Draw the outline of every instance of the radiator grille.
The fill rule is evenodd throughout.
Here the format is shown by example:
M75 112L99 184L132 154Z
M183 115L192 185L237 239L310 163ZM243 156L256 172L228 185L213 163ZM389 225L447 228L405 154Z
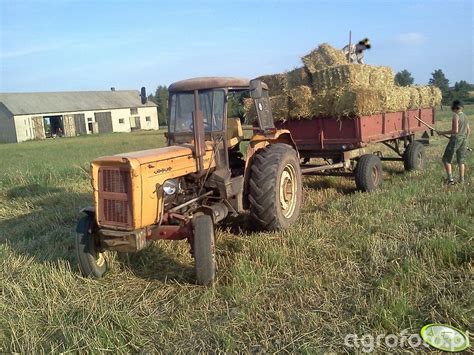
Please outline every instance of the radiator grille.
M112 200L107 199L103 199L103 215L105 220L119 223L128 224L128 201Z
M106 170L104 169L102 174L103 188L103 192L127 193L127 188L129 184L129 172L121 170Z
M132 223L132 215L130 205L131 196L130 181L130 171L118 168L100 168L99 173L99 224L109 226L130 227Z

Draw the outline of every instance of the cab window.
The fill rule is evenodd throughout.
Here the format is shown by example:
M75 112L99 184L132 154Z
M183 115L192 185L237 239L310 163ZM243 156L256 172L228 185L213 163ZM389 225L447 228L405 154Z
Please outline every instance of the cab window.
M199 92L199 100L200 110L202 111L205 131L221 131L223 128L223 122L225 99L225 90L207 90ZM176 93L171 96L170 109L170 131L173 131L177 133L186 132L192 132L192 114L194 110L194 92L184 92L182 93Z

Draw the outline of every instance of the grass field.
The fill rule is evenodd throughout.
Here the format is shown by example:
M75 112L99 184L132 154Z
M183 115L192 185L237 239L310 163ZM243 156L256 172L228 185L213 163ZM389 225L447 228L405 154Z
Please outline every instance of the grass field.
M112 256L112 270L101 281L79 277L74 248L74 229L80 208L91 204L91 189L87 174L89 161L98 156L164 145L163 133L153 132L82 137L0 145L0 352L56 352L69 351L152 352L238 351L249 352L353 352L352 348L343 345L346 334L369 335L416 333L428 322L443 322L468 330L473 318L473 177L470 169L474 164L473 153L468 154L467 182L463 185L446 186L440 158L447 140L437 137L427 149L428 162L425 172L405 174L401 163L385 163L384 187L373 194L357 193L353 181L335 177L305 178L303 210L298 223L282 233L252 232L251 222L245 216L219 227L217 231L218 280L215 286L207 288L193 285L193 269L186 242L160 242L138 254ZM439 113L439 128L448 129L450 112ZM473 123L474 107L465 110ZM377 350L388 350L382 343Z

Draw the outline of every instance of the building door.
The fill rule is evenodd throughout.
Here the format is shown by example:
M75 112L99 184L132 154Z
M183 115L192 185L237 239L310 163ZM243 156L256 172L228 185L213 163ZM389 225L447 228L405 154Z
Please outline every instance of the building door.
M37 116L31 118L33 130L33 138L36 139L45 139L45 132L44 128L43 117L41 116Z
M74 123L75 127L76 135L80 135L87 134L85 118L85 115L83 114L75 114L73 115L74 119Z
M130 126L132 130L136 130L141 129L141 127L140 116L133 116L135 117L130 117Z
M111 113L110 111L108 112L100 112L94 113L95 119L97 123L98 129L98 133L102 133L113 132L113 130Z
M64 136L68 137L72 137L76 135L75 123L74 119L74 115L65 115L63 116Z

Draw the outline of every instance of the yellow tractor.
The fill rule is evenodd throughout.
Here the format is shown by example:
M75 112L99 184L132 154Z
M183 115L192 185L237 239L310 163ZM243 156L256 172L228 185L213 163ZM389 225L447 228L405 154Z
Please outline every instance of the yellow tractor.
M208 77L179 81L169 86L169 123L166 147L97 158L91 164L91 177L94 205L82 210L86 214L78 221L76 242L80 271L86 277L101 277L107 270L107 251L137 252L154 240L188 240L194 259L197 284L209 285L215 280L214 225L230 215L235 216L248 210L255 221L265 230L285 229L297 219L301 207L302 182L299 156L289 130L275 130L266 85L260 81L228 77ZM253 100L258 116L244 156L239 150L244 139L240 118L227 117L227 106L230 95L247 92ZM142 88L142 102L146 102L146 91Z

